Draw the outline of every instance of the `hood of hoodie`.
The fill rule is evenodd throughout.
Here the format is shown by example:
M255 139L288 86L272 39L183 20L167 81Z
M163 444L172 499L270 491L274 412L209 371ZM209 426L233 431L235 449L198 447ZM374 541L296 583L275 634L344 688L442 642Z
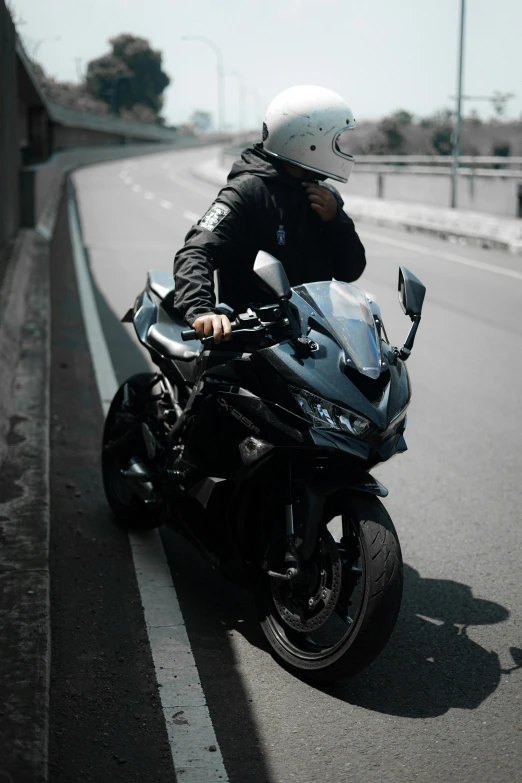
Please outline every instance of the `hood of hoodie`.
M294 187L299 186L302 180L292 176L286 171L283 163L267 153L263 148L262 143L258 143L242 151L240 159L235 162L232 167L227 179L229 183L239 176L246 174L250 174L269 179L276 179L289 185ZM317 175L311 173L311 178L317 179Z
M264 151L261 143L257 143L243 151L240 159L234 163L228 176L228 182L246 173L256 175L265 178L285 178L289 176L283 167Z

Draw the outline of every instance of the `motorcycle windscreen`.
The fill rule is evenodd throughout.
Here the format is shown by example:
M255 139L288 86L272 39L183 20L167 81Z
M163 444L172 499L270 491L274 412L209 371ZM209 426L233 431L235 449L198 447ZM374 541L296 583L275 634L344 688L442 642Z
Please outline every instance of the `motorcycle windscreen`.
M373 379L377 379L380 374L381 353L380 342L370 305L364 291L353 285L342 282L335 281L312 283L296 287L294 291L312 306L323 319L338 339L359 372Z

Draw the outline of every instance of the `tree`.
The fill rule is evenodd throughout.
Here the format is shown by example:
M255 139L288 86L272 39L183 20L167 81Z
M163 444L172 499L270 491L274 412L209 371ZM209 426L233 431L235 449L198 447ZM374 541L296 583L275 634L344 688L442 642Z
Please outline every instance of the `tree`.
M401 109L394 112L392 118L396 120L398 124L404 126L411 126L414 120L414 115L403 109Z
M451 155L453 151L453 111L448 108L444 108L437 111L430 120L431 125L425 126L434 128L431 139L431 143L435 153L439 155Z
M509 157L511 148L509 142L498 142L493 145L492 151L492 155L494 156Z
M511 152L511 147L509 142L497 142L493 144L491 155L502 157L509 157ZM494 167L496 169L502 169L506 168L505 164L495 164Z
M391 117L385 117L379 125L379 130L384 138L383 152L393 154L402 153L405 141L401 124L394 115Z
M117 113L121 107L129 110L138 104L151 110L158 116L162 106L162 93L170 82L170 78L162 69L162 52L153 50L147 40L128 34L123 34L109 40L113 51L88 63L86 80L88 90L93 96L106 102Z
M210 130L212 126L212 116L209 112L201 110L195 110L192 114L189 122L196 130L204 132Z
M453 151L453 127L442 125L435 129L432 138L432 144L436 154L441 155L451 155Z

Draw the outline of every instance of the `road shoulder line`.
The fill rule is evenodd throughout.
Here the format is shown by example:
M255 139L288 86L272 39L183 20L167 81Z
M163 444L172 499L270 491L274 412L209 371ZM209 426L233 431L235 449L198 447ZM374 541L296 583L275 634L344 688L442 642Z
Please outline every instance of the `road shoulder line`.
M155 670L175 771L187 783L228 783L228 778L200 681L199 675L158 530L142 535L130 534L131 547L136 574ZM82 240L80 223L71 182L68 193L68 213L71 243L84 324L103 410L105 415L118 386L96 305Z

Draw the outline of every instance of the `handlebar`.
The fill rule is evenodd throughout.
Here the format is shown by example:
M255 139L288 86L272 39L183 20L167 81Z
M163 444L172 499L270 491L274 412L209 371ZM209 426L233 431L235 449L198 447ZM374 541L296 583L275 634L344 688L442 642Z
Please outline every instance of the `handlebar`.
M187 341L192 340L197 338L197 334L195 329L188 329L181 332L181 337L183 341Z
M242 318L251 319L247 314L240 316L231 322L231 328L233 332L244 327L246 324L241 321ZM198 339L197 334L195 329L188 329L181 332L181 337L183 341L187 341L195 339ZM213 335L210 335L201 339L202 343L213 341Z
M267 326L272 323L274 319L279 320L281 317L281 306L275 305L276 306L263 308L263 310L274 310L270 314L269 319L260 320L259 315L251 310L246 313L240 314L235 320L231 321L231 326L232 332L239 331L251 332ZM197 334L195 329L191 328L181 332L181 340L188 341L198 339ZM213 335L202 338L201 343L209 342L213 340ZM284 323L288 324L288 320Z
M189 341L194 339L198 339L197 334L195 329L188 329L181 332L181 337L183 341ZM242 326L237 319L231 322L231 327L232 331L234 331ZM209 336L201 338L201 342L207 342L213 341L213 335L209 335Z

